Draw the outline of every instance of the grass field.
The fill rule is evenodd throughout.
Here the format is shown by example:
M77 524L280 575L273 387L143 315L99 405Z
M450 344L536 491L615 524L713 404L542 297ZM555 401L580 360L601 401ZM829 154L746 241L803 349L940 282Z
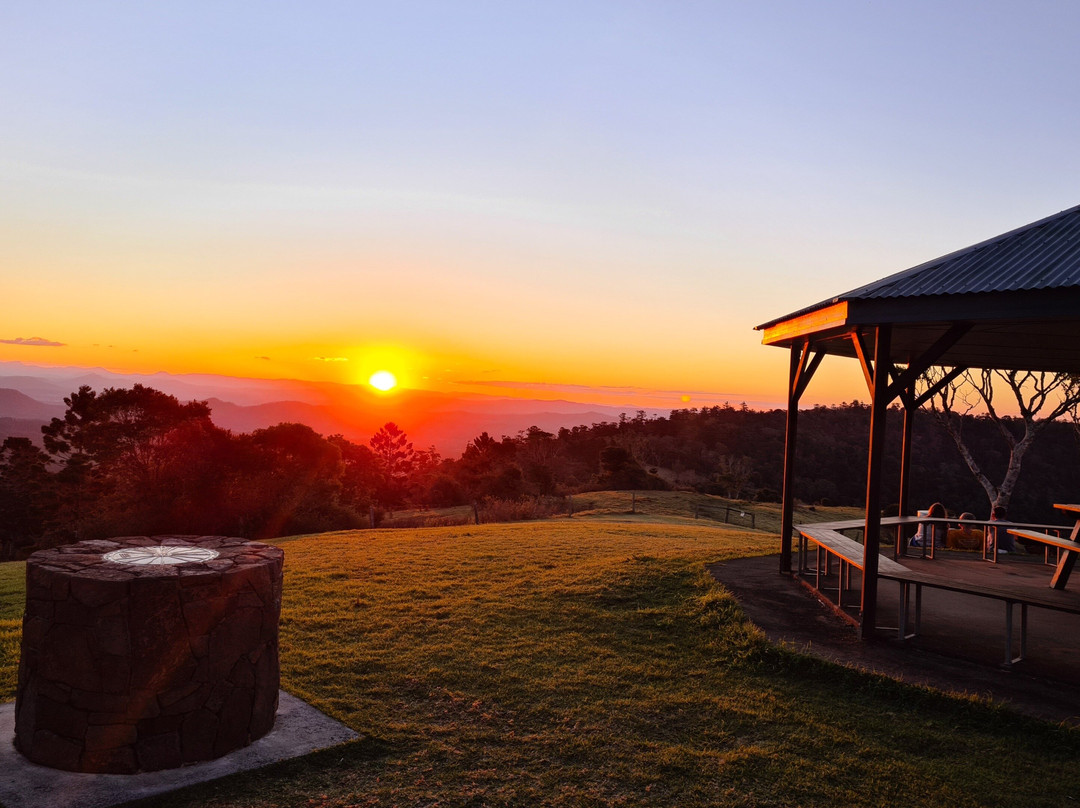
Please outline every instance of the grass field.
M364 734L363 741L181 792L146 805L248 808L267 806L787 806L1061 806L1074 804L1080 791L1080 732L1019 716L968 698L957 698L831 665L772 647L746 622L736 601L704 573L705 561L775 550L775 536L717 526L621 523L579 518L503 525L334 533L280 540L286 552L285 600L281 628L282 686ZM16 638L21 565L0 565L0 618ZM12 699L15 644L0 646L4 699Z

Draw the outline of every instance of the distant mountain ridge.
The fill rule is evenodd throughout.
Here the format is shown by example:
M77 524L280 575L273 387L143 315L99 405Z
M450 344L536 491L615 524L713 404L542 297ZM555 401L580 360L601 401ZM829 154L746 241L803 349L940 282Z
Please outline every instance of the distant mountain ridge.
M355 442L364 443L385 423L392 420L405 430L417 448L435 447L443 456L458 456L468 442L484 431L496 438L516 435L534 425L547 432L618 419L621 413L633 414L637 409L612 408L567 401L527 400L470 394L459 396L431 391L403 390L385 397L360 386L290 380L241 379L223 376L158 374L118 374L99 369L71 368L42 368L0 361L0 440L10 435L33 438L40 444L40 426L64 414L63 399L85 384L96 390L140 384L171 394L183 401L204 400L210 404L213 423L235 432L247 432L285 422L304 423L323 435L340 434ZM649 415L668 413L647 409Z

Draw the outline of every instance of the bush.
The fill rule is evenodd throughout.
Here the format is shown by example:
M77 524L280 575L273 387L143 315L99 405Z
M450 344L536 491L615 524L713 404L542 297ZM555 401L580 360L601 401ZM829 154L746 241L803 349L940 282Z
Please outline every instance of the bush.
M480 502L479 509L481 523L522 521L548 518L552 516L567 514L569 505L564 498L558 497L536 497L538 498L519 499L486 498Z

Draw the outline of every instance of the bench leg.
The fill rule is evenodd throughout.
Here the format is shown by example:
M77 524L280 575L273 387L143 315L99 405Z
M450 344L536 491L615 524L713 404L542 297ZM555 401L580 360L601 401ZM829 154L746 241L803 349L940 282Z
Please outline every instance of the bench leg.
M1051 582L1051 587L1057 590L1064 590L1066 586L1076 561L1077 553L1066 549L1062 554Z
M1005 649L1005 666L1009 666L1013 663L1012 648L1013 616L1012 609L1013 605L1011 601L1005 601L1006 612Z
M915 583L914 629L909 632L908 627L909 623L908 619L911 603L911 582L900 582L900 590L898 620L898 639L907 640L915 638L919 633L921 621L921 584Z
M908 583L903 582L899 582L899 600L898 623L898 639L903 640L908 638L906 631L907 624L908 604L910 588Z
M1013 656L1013 609L1014 603L1006 600L1006 630L1005 667L1009 666L1024 659L1026 655L1027 615L1027 603L1021 603L1020 638L1020 655Z
M837 562L836 577L836 605L843 609L843 580L845 580L845 570L848 565L843 562L843 558L838 558Z
M1028 607L1028 603L1023 603L1021 606L1021 624L1020 647L1020 655L1018 660L1026 658L1027 615Z

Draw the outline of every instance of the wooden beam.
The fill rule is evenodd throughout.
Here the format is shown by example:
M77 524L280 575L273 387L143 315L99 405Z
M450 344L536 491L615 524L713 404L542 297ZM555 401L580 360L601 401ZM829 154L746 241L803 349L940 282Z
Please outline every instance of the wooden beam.
M965 367L956 367L949 371L944 377L921 394L915 400L915 406L920 407L934 395L958 376L968 369Z
M805 363L803 368L796 383L794 394L796 400L800 399L806 388L809 382L820 365L825 355L824 351L816 351L808 366ZM810 351L808 346L805 353Z
M780 573L790 575L792 571L791 564L792 538L794 511L794 474L798 419L798 399L800 371L806 369L806 359L810 349L808 340L799 345L793 345L791 349L788 386L788 405L785 434L782 501Z
M891 359L891 327L888 323L877 326L875 337L875 370L871 392L871 420L866 495L866 510L864 526L864 561L862 595L862 616L860 624L860 637L864 640L875 638L877 618L878 566L881 523L881 483L884 448L885 424L888 407L887 389Z
M898 496L898 516L906 516L909 512L909 500L910 488L909 483L911 463L913 428L914 419L917 408L914 403L913 389L909 388L902 396L904 403L904 416L902 430L902 435L900 469L900 480ZM894 558L905 555L906 545L903 534L903 528L897 524Z
M870 357L867 347L863 342L863 337L857 329L853 329L849 334L857 356L860 362L869 391L873 396L874 384L874 365L873 361Z
M763 329L762 344L773 345L787 343L802 337L845 326L847 323L848 305L847 301L842 301L774 324Z
M971 323L964 322L952 324L947 331L943 334L915 361L910 363L905 371L890 384L889 395L889 401L901 395L903 390L913 389L915 381L963 337L973 328Z
M905 409L909 409L914 407L914 391L912 386L905 388L899 388L898 395ZM898 380L902 375L905 372L895 365L892 365L889 373L891 381L890 390L896 386ZM897 396L891 395L890 401Z

